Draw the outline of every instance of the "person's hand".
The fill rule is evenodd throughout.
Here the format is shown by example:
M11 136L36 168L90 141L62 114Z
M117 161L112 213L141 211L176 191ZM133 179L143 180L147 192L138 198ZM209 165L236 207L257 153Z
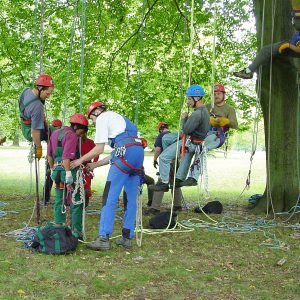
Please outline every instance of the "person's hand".
M70 166L71 169L73 169L81 165L82 163L81 159L78 159L71 161Z
M41 158L43 153L42 146L35 146L35 159L36 157L39 161Z
M90 162L92 163L87 163L87 165L86 165L89 171L93 171L97 166L97 162Z
M288 42L281 44L278 50L279 54L282 54L285 50L290 48L290 43L286 43Z
M154 160L153 165L155 169L157 169L157 165L158 167L159 165L157 160Z
M73 182L73 177L71 171L66 171L65 183L71 185Z
M228 126L230 124L230 120L228 118L224 117L220 117L219 120L219 124L221 127Z
M181 119L185 119L188 118L188 113L187 112L183 112L181 116Z
M212 116L210 118L210 125L214 127L219 127L220 126L219 119L220 118L216 118Z

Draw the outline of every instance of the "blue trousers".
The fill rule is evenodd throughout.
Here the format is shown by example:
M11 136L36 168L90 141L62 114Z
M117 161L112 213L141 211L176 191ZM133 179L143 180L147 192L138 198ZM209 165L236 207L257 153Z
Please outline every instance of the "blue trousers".
M141 177L138 175L134 175L126 174L119 169L116 165L112 164L109 171L103 197L103 207L101 213L99 227L99 236L111 236L113 231L116 209L120 194L123 187L126 197L126 203L124 215L122 235L127 238L133 238L135 225L138 190L138 188L141 183ZM144 157L144 151L143 147L137 146L133 146L126 149L125 160L135 168L142 168Z

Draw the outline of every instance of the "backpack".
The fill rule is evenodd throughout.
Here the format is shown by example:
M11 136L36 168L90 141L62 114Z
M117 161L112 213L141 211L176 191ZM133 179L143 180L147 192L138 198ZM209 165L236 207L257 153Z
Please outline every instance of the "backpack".
M155 229L164 229L168 227L170 216L170 212L161 212L153 217L149 220L149 224L150 228ZM177 214L173 212L169 228L174 228L176 224L176 220Z
M196 207L194 210L194 212L198 213L202 213L202 211L207 214L213 213L214 214L221 214L223 210L223 206L222 206L221 202L217 201L210 201L212 202L208 202L204 207L203 206L201 211L200 207Z
M76 248L78 244L78 239L72 235L72 231L68 226L55 227L51 225L44 227L39 227L37 232L30 246L33 249L38 252L46 254L67 254L73 252Z

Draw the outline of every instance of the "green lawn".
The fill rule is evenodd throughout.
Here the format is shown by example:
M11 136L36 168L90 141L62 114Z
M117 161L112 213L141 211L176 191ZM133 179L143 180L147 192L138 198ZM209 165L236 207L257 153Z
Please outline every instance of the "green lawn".
M255 231L246 234L225 232L199 228L187 233L170 233L151 235L144 234L141 248L135 245L132 250L126 251L113 245L112 250L104 253L87 250L84 244L80 244L75 253L67 256L49 256L33 253L22 248L20 243L11 238L3 236L0 245L0 299L223 299L299 299L300 288L298 282L300 272L299 263L300 257L299 240L294 237L294 231L288 228L277 227L266 230L268 237L275 237L286 244L278 250L260 246L264 242L269 243L274 241L264 236L263 231ZM249 165L249 154L230 153L226 159L218 152L215 157L210 157L208 161L209 179L209 188L212 198L218 198L225 206L224 214L212 217L218 221L225 217L254 220L258 217L250 215L246 209L247 199L251 194L263 192L265 181L265 167L264 156L260 153L255 159L252 173L251 188L239 197L244 187ZM4 207L0 208L7 211L14 210L20 213L10 213L0 219L0 232L3 233L23 227L23 223L28 221L32 210L22 210L33 206L35 193L30 194L30 179L28 165L25 161L27 150L0 147L0 200L9 203ZM93 187L97 189L92 202L91 209L100 208L100 199L107 169L97 170ZM98 215L87 215L87 237L90 241L97 235ZM198 196L197 188L186 188L184 192L186 202L191 206L196 204ZM179 213L179 221L200 217L190 210ZM152 158L147 156L145 165L148 174L155 175L155 170L151 167ZM51 219L52 213L52 205L42 212L42 218ZM120 233L121 221L117 217L115 235ZM287 260L281 267L276 263L283 258ZM146 228L149 217L144 217L143 223ZM168 195L165 205L171 200ZM205 203L205 199L200 199L201 204ZM42 176L43 162L40 167Z

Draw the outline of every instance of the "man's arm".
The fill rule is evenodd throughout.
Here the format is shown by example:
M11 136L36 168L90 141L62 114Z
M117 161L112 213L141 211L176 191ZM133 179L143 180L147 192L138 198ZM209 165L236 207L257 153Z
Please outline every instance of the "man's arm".
M31 128L31 132L32 138L34 145L38 147L39 146L41 146L40 131L41 130L37 129Z
M229 127L235 129L239 128L238 127L238 120L237 122L236 112L234 108L230 108L228 118L230 121Z
M183 126L183 130L184 134L189 135L191 135L197 128L201 119L202 115L200 111L195 111L190 115Z
M47 159L48 157L48 162L50 169L52 169L54 164L54 161L52 157L53 156L49 156L48 154Z
M155 147L154 157L154 161L156 161L161 153L161 147Z

